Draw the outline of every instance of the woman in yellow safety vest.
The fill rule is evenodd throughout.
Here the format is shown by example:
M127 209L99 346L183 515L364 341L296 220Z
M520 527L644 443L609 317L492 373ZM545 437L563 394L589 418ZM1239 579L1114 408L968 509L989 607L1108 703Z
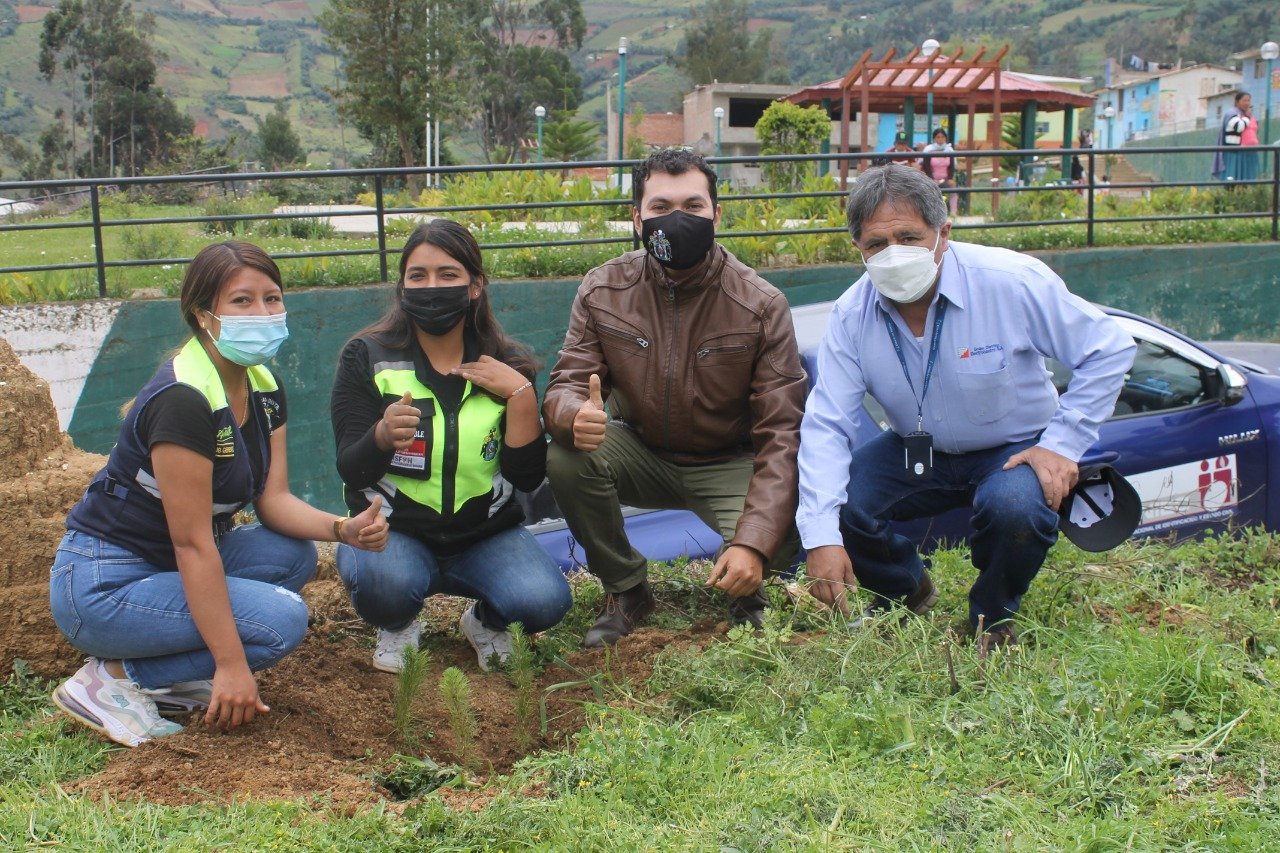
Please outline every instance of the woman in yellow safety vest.
M340 355L331 401L331 415L347 504L356 514L380 499L391 530L386 550L376 554L339 546L336 563L358 615L379 629L373 666L398 673L405 648L417 646L421 631L418 615L426 598L439 592L476 599L460 618L460 630L474 648L482 670L506 659L511 649L508 626L518 621L529 634L556 625L572 604L568 585L558 567L523 526L523 512L513 490L534 491L545 477L546 446L533 382L535 367L529 349L505 336L493 314L479 246L469 230L455 222L439 219L417 227L403 247L392 306L379 321L353 336Z

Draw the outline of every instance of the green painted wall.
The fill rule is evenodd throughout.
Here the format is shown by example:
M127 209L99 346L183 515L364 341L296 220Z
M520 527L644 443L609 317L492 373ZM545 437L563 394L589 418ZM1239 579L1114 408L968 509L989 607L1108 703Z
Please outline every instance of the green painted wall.
M1264 243L1117 248L1033 253L1061 275L1072 291L1092 301L1147 316L1196 339L1280 341L1280 245Z
M1273 301L1280 292L1280 248L1272 244L1083 250L1039 254L1066 280L1072 290L1092 300L1151 316L1194 337L1272 340L1280 337ZM379 317L388 305L389 285L289 292L286 299L291 336L274 363L289 395L290 480L297 495L335 512L341 507L340 488L333 466L333 443L328 417L329 390L338 351L353 332ZM168 351L186 339L176 300L126 302L92 369L68 429L78 447L106 453L117 439L119 407L145 383ZM500 321L510 334L532 346L544 362L541 386L561 341L578 280L496 281L491 292ZM769 280L784 290L793 306L837 298L862 272L857 265L838 265L768 271Z

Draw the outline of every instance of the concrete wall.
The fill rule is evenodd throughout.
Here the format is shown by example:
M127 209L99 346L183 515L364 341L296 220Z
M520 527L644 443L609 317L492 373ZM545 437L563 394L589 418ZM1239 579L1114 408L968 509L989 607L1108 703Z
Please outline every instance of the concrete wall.
M1075 291L1088 299L1148 315L1196 338L1280 340L1280 322L1272 308L1280 288L1280 246L1263 244L1083 250L1039 254ZM30 369L63 388L55 399L71 401L70 416L62 421L79 447L107 453L118 435L118 408L142 386L170 350L186 338L175 299L16 307L0 311L0 330ZM333 511L340 508L340 489L333 467L333 440L328 418L329 391L337 353L352 333L380 316L388 304L390 287L380 285L290 292L286 298L292 333L274 364L289 394L290 477L295 493ZM491 288L495 310L508 333L532 346L549 368L561 341L578 280L500 281ZM769 271L766 276L784 291L794 306L836 298L861 274L860 266L840 265Z
M25 364L48 382L59 417L60 429L66 430L79 399L90 369L113 326L121 303L115 300L99 300L90 302L60 303L0 307L0 336L6 339Z

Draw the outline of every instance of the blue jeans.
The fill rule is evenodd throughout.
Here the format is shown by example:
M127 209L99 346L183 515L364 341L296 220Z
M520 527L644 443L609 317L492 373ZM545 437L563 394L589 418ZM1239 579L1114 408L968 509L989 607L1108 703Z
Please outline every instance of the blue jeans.
M974 532L971 538L972 561L979 574L969 593L970 620L976 627L980 616L986 628L1013 616L1058 534L1058 515L1046 505L1042 489L1032 469L1024 464L1007 471L1001 469L1010 457L1036 443L1029 441L961 454L934 453L932 477L916 479L905 469L903 440L891 431L885 431L853 453L847 502L840 513L841 530L859 585L883 599L899 600L915 591L925 569L913 542L894 532L888 522L930 517L955 508L971 507Z
M343 544L336 551L337 567L357 613L366 621L382 629L398 630L408 625L420 611L426 598L439 593L478 599L477 615L490 630L504 630L512 622L520 622L526 632L535 633L556 625L568 611L573 600L563 573L525 528L519 525L484 539L456 555L438 556L416 538L394 531L389 534L386 550L379 552L362 551Z
M101 659L121 659L128 676L143 688L155 689L190 680L212 678L216 664L191 616L178 572L157 568L125 549L78 531L67 531L56 555L50 578L51 611L58 628L76 648ZM221 537L217 545L223 561L233 617L251 670L256 671L272 666L300 644L306 633L308 612L298 592L315 572L317 558L314 542L292 539L255 524L239 526Z

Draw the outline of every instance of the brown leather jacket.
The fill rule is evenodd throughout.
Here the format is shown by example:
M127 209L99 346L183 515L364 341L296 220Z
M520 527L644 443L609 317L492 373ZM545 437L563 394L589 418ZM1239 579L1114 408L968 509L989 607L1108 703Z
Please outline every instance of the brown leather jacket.
M573 448L573 419L587 397L589 375L598 374L612 417L629 425L659 457L680 465L703 464L755 454L755 469L732 544L745 545L771 558L792 525L797 504L797 453L806 382L796 343L788 304L783 294L718 244L684 281L675 285L643 250L630 252L589 272L577 292L563 349L551 374L542 413L552 438L565 447Z

